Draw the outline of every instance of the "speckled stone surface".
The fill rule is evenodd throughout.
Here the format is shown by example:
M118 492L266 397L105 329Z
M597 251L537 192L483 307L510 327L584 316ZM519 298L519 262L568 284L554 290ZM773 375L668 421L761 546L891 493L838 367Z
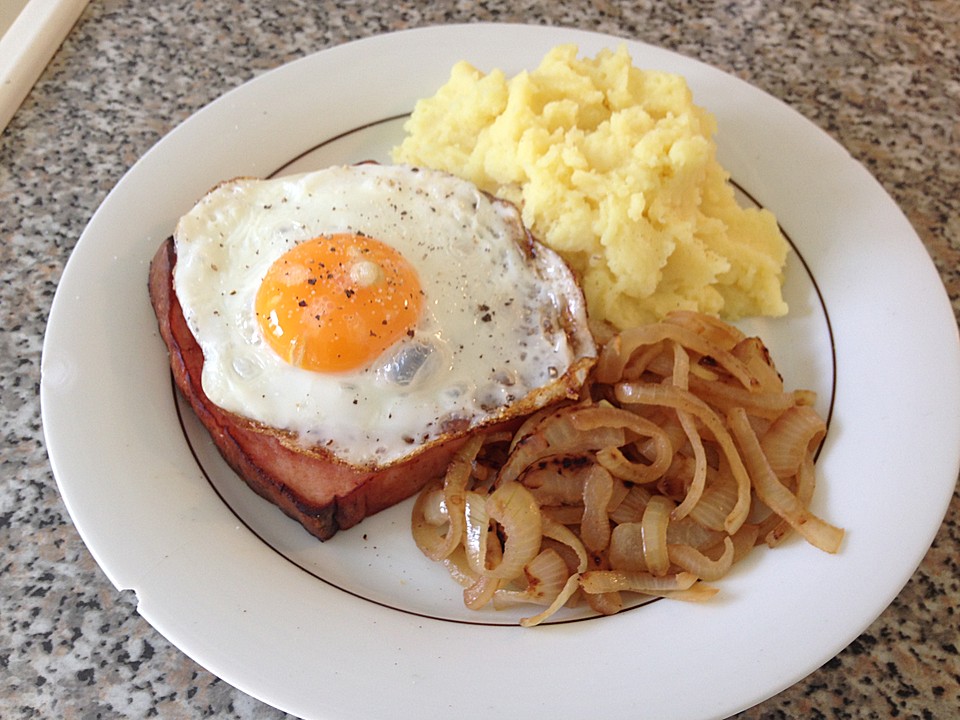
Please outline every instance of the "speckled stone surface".
M135 597L112 586L82 543L60 499L43 444L38 394L42 337L53 294L69 253L93 212L131 164L174 126L208 102L251 77L315 50L385 31L436 23L478 21L534 22L592 29L668 47L737 75L780 98L831 134L875 175L908 216L936 264L956 313L960 316L960 4L957 0L840 2L644 2L516 0L407 2L293 2L93 0L0 140L0 423L0 718L278 718L284 714L241 693L185 657L137 615ZM960 497L955 493L945 520L922 564L891 606L838 656L787 690L738 716L742 718L954 718L960 716Z

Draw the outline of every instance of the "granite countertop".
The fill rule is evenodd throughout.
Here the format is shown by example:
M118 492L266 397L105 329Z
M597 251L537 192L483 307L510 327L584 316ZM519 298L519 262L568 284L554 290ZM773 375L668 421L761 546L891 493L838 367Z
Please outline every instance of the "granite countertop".
M236 690L187 658L138 615L134 594L116 590L92 558L72 524L57 489L43 443L38 393L41 345L51 301L68 256L92 214L128 168L161 137L202 106L251 77L313 51L381 32L430 24L477 21L532 22L593 29L666 47L721 68L780 98L829 133L872 172L908 216L933 259L959 317L960 302L960 1L877 0L771 3L759 0L731 3L682 1L619 3L614 0L495 0L479 3L439 0L427 4L399 0L389 3L286 0L275 3L244 3L239 0L163 3L140 0L93 0L0 139L0 338L0 402L3 440L0 485L0 718L222 717L273 718L284 714ZM743 718L955 718L960 712L960 580L960 496L955 492L944 522L922 564L888 609L839 655L782 693L737 716Z

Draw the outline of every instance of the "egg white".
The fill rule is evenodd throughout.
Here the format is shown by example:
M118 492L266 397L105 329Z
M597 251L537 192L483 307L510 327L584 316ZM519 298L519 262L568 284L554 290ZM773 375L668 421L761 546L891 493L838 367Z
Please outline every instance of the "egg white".
M294 434L305 447L320 447L354 466L381 467L403 460L456 428L475 427L496 421L517 403L541 403L551 396L544 392L597 352L588 331L582 295L566 265L550 249L529 243L516 209L479 191L474 185L444 173L407 166L364 165L331 167L315 172L267 180L239 179L220 185L201 199L177 224L174 287L187 321L204 354L202 386L211 401L227 411ZM254 309L255 294L272 263L297 243L340 232L369 235L398 249L417 270L426 302L415 331L362 371L321 374L291 366L264 342Z

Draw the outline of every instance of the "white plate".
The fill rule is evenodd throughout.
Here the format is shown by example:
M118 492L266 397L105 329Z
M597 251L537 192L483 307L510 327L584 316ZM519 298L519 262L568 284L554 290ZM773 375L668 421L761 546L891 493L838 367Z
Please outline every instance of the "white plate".
M261 76L210 104L164 138L128 172L92 218L66 268L51 311L43 353L41 396L48 453L68 510L91 552L117 588L135 590L141 615L184 652L229 683L287 712L310 718L487 716L494 711L529 718L560 716L722 717L755 704L801 679L843 648L880 614L908 580L929 546L946 510L960 461L960 353L956 324L935 269L907 220L871 176L829 137L780 102L717 70L661 49L593 33L531 26L471 25L435 27L374 37L321 52ZM441 570L421 557L408 536L409 501L321 544L245 488L223 465L189 411L180 411L146 292L147 263L178 217L219 180L240 175L265 175L333 162L383 158L400 136L400 117L445 81L450 66L459 59L510 73L534 67L550 46L574 41L586 56L625 41L637 65L686 75L698 102L718 116L721 160L744 189L775 213L798 250L788 262L790 317L747 325L766 339L789 384L816 389L832 422L821 460L815 509L849 533L839 556L828 556L797 540L753 556L720 584L721 593L707 605L658 602L609 618L565 621L528 631L512 626L515 614L467 613Z

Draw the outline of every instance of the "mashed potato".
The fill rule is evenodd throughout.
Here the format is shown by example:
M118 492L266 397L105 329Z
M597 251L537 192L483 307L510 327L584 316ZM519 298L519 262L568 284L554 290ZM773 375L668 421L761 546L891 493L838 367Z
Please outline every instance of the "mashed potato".
M431 98L419 101L405 128L408 137L394 151L394 161L427 166L457 174L521 207L525 221L539 239L560 253L581 279L593 322L623 328L656 320L675 308L691 309L732 318L758 314L783 315L788 309L781 296L782 273L788 247L771 212L738 207L726 172L719 166L712 137L717 127L712 115L695 105L685 79L672 74L635 69L625 48L602 52L593 59L579 59L577 46L563 45L549 52L536 70L507 79L499 69L485 74L464 62L454 65L448 82Z

